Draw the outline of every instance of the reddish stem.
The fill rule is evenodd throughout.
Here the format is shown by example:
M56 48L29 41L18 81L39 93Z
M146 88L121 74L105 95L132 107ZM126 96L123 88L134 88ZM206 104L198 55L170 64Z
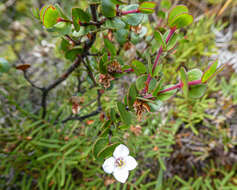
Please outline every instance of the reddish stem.
M159 59L163 51L163 50L162 46L161 46L158 51L157 54L154 64L152 68L152 72L153 74L158 64ZM167 44L175 32L176 31L176 27L172 27L174 28L171 28L166 40L166 44ZM145 94L148 90L149 84L151 80L151 76L149 73L148 76L146 83L146 86L144 90Z
M67 22L74 23L70 20L69 20L59 17L57 20L57 22Z
M158 63L160 57L163 51L163 50L162 46L161 46L157 54L157 56L155 60L154 64L152 68L152 72L153 74Z
M159 94L164 93L169 91L174 90L178 88L181 88L181 85L183 84L179 83L169 88L162 90L159 92L157 93Z
M202 84L202 81L200 80L194 80L196 81L192 81L188 82L188 84L189 86L194 85Z
M159 92L157 93L159 94L167 92L173 90L180 88L182 88L183 85L182 82L179 83L169 88L162 90ZM188 82L188 86L196 85L201 84L202 84L202 81L200 80L194 80L196 81L192 81Z
M149 84L152 78L150 74L148 74L148 77L146 82L145 83L145 92L147 92L149 87Z
M168 35L166 40L166 44L167 44L176 30L176 27L175 27L171 28L171 29Z
M122 15L124 15L136 13L140 13L141 12L137 9L134 10L126 11L121 12Z
M133 68L130 68L125 70L123 71L127 73L129 72L133 72L135 70Z

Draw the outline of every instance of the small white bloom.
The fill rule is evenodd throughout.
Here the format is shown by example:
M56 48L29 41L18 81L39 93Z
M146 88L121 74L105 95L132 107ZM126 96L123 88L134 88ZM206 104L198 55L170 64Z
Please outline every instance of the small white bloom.
M106 159L102 167L103 167L104 171L109 174L113 173L113 175L115 178L117 180L122 183L126 183L125 182L127 179L129 174L129 170L132 170L136 168L137 164L136 160L131 156L129 156L129 150L125 145L121 144L115 148L113 155L114 156L107 159Z

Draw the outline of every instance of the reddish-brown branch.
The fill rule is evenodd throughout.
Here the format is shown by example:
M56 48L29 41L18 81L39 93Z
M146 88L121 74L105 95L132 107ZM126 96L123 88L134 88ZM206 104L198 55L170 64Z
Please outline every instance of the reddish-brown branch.
M162 90L159 92L157 93L159 94L163 93L177 89L183 88L181 87L183 86L182 82L179 83L169 88ZM202 81L200 80L196 80L188 82L188 86L196 85L201 84L202 84Z
M123 71L123 72L127 73L132 72L135 70L132 68L130 68Z
M161 46L158 51L157 54L154 64L152 68L152 72L153 74L157 66L161 55L163 51L163 47ZM172 27L174 28L171 28L169 33L166 39L166 43L167 45L169 41L175 32L176 31L176 27ZM146 85L144 89L144 92L147 93L148 91L149 85L152 78L149 72L148 77L146 83Z
M124 15L136 13L140 13L141 12L137 9L134 10L126 11L121 12L121 15Z

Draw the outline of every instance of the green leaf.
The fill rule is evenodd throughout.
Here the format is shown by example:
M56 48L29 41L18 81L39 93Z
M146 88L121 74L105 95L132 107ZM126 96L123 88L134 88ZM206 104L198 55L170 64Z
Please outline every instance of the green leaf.
M159 31L155 31L154 34L155 39L158 43L160 45L163 47L166 47L166 45L162 35Z
M41 15L41 17L43 24L46 28L50 28L54 26L58 21L57 21L60 16L60 14L56 8L52 5L49 5L47 8L43 7L42 10L43 8L42 12L43 10L43 15Z
M137 60L133 60L135 61L132 61L131 66L132 64L132 67L137 75L139 75L145 73L146 73L146 66L141 62Z
M119 129L124 130L130 129L128 128L131 126L127 125L123 124L125 125L121 125L120 124Z
M149 102L148 103L149 107L150 105L150 110L151 112L155 112L159 111L162 106L162 101L158 100L155 101Z
M58 144L48 143L40 141L32 141L31 143L37 146L40 146L52 149L59 149L60 147L60 145Z
M79 37L85 36L86 35L90 33L92 33L96 31L96 26L92 25L87 25L89 26L81 26L80 31L78 32L74 31L73 34L73 36L78 38Z
M44 154L40 157L36 159L39 161L49 158L53 159L52 158L52 157L61 156L61 153L53 152L52 153Z
M145 88L146 85L147 75L143 75L139 77L138 77L136 81L136 87L139 91ZM149 84L148 91L149 92L153 91L155 89L157 81L153 78L152 78Z
M150 169L149 169L145 171L139 176L139 177L134 184L135 185L137 186L142 183L143 180L149 175Z
M63 186L65 182L65 178L66 174L65 175L66 170L66 166L64 162L65 161L62 161L61 168L61 179L60 186Z
M101 0L101 7L102 13L105 17L110 18L115 17L116 15L116 5L110 0Z
M83 10L79 8L73 8L72 10L74 13L75 14L79 17L79 19L82 23L86 23L90 21L91 19L91 15Z
M180 15L179 15L174 18L169 24L169 25L171 28L174 27L179 28L184 27L190 25L193 21L193 16L187 13L185 13Z
M159 91L161 91L163 83L163 76L158 83L157 82L156 87L153 92L152 95L156 97L157 96Z
M177 89L173 89L175 90L166 91L168 92L161 93L157 95L157 99L163 101L170 99L177 91ZM170 88L174 86L175 85L169 85L165 86L162 90Z
M0 57L0 73L7 73L10 69L11 66L10 66L9 62L5 59Z
M46 29L50 32L56 32L63 36L69 34L71 31L71 25L72 27L71 23L60 22L54 25L54 26L48 29Z
M139 91L143 89L145 87L145 83L147 79L147 75L143 75L139 77L138 77L136 81L136 87Z
M183 14L184 13L188 13L188 8L186 6L182 5L178 5L172 9L169 14L168 18L168 22L169 26L170 24L174 18L178 16L179 15Z
M161 73L163 66L163 64L158 64L155 69L153 73L152 72L152 77L160 76L158 75Z
M121 30L117 30L115 34L115 37L119 44L122 45L126 42L128 38L129 30L125 29L119 29Z
M101 74L106 74L107 72L107 63L106 65L108 58L107 52L105 53L104 54L100 60L99 65L99 70Z
M102 160L103 159L107 159L105 158L110 157L112 156L115 149L120 143L120 142L118 143L114 143L105 147L103 147L105 148L101 150L98 154L98 158Z
M116 120L116 112L114 108L111 108L110 111L110 117L111 121L115 122Z
M104 149L109 142L109 138L107 137L101 137L97 139L93 146L93 147L92 151L95 158L98 158L98 153L103 149Z
M116 49L114 45L109 39L105 38L104 37L104 41L105 47L106 47L108 52L110 52L112 56L115 56L117 54Z
M137 97L138 93L137 94L136 84L134 83L133 82L130 86L129 91L128 89L127 101L129 108L132 108L135 101Z
M199 69L193 69L187 72L188 78L188 82L198 80L200 80L202 76L202 71Z
M77 8L73 8L72 11L72 18L74 27L77 32L80 30L80 22L79 13L80 11L79 10L81 9Z
M164 19L165 19L166 15L167 14L163 11L158 11L157 13L157 17Z
M33 7L32 9L32 13L33 15L36 19L40 19L40 12L39 8L37 8Z
M182 67L181 66L180 72L180 76L182 84L182 90L185 98L188 98L188 88L189 90L188 83L188 77L184 68Z
M132 26L136 26L140 24L142 21L144 17L144 14L139 13L135 13L133 14L129 14L122 16L122 20L128 24ZM138 9L139 5L135 4L130 5L126 6L121 10L126 11L134 10Z
M209 67L204 73L201 79L202 82L204 83L208 81L209 79L209 77L210 79L215 72L216 72L218 64L218 61L215 61L214 63L209 66Z
M225 64L224 64L220 67L219 67L215 73L207 80L209 80L214 77L224 69L227 64L226 62Z
M125 4L127 3L120 0L111 0L114 4L119 5Z
M149 14L153 13L155 10L154 10L156 6L156 3L154 2L144 2L140 4L139 8L138 8L140 12L144 13Z
M57 4L54 5L55 7L58 11L59 12L61 17L67 20L69 19L64 13L62 10L62 9L59 4L55 3Z
M148 91L148 93L150 93L155 89L157 82L154 78L152 78L149 84Z
M102 123L101 129L105 129L110 127L112 122L110 121L112 120L107 120L103 125Z
M107 137L109 133L110 129L109 128L105 128L104 131L103 129L99 136L102 137Z
M127 111L125 105L123 103L119 102L118 101L117 106L122 120L126 125L130 125L131 123L132 116L131 116L130 112Z
M66 157L73 153L75 153L78 149L78 147L76 146L74 146L72 147L64 153L64 157Z
M48 180L46 181L49 181L55 173L58 167L61 162L61 160L59 160L54 166L52 170L50 167L50 172L48 174L46 179Z
M123 99L125 105L128 106L128 101L127 103L128 100L127 95L126 93Z
M174 48L177 43L177 42L179 39L179 35L175 33L174 33L172 37L170 39L167 45L167 50L172 50L170 49Z
M70 45L69 41L63 38L62 39L60 46L60 49L65 52L69 50L70 46Z
M170 9L171 5L171 4L170 0L162 0L160 4L161 9L168 9L166 10Z
M65 55L66 58L72 61L74 61L78 55L80 55L83 51L83 49L81 48L74 48L72 49L67 51Z
M40 19L43 24L43 18L45 10L47 9L49 5L44 5L40 10L40 14L39 12L40 16Z
M197 85L194 85L190 86L189 95L190 98L199 98L203 96L206 90L207 86L206 84L201 84Z
M201 84L197 85L191 85L189 88L189 97L192 98L199 98L203 96L206 90L207 86L206 84ZM197 80L201 80L203 74L201 70L197 69L193 69L187 72L188 78L188 82L194 81Z
M105 25L105 27L112 29L120 29L125 28L126 24L119 18L115 17L116 18L106 20Z

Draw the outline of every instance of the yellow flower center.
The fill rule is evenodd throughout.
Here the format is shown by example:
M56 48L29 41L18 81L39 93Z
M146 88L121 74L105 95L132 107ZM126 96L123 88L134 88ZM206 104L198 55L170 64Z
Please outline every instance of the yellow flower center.
M115 162L116 167L120 167L120 168L125 165L125 163L122 158L117 158Z

